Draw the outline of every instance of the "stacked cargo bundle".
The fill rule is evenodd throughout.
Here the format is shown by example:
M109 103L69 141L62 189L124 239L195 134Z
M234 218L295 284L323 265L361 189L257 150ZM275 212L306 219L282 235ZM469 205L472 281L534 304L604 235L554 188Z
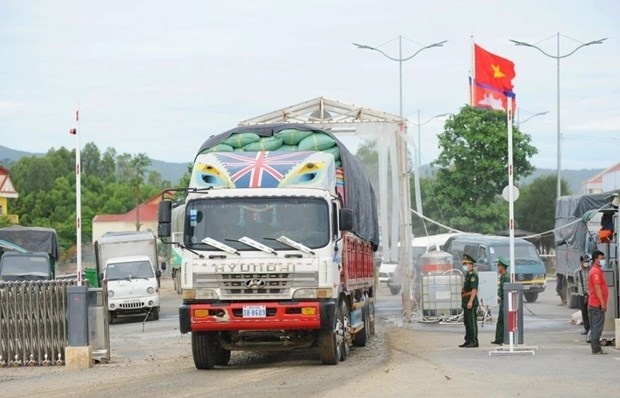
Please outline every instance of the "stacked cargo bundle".
M336 167L341 167L340 152L336 141L328 135L320 131L304 130L291 128L280 130L272 136L261 137L257 133L240 131L231 133L229 137L217 144L199 153L222 152L240 152L275 151L288 151L292 152L303 151L321 151L329 153L333 155L336 162Z

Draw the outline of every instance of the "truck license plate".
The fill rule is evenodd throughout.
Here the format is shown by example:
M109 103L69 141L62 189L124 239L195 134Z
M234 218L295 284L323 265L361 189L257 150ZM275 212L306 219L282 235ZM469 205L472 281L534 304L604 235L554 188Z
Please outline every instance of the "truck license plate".
M243 317L246 318L262 318L266 317L266 307L264 306L243 306Z

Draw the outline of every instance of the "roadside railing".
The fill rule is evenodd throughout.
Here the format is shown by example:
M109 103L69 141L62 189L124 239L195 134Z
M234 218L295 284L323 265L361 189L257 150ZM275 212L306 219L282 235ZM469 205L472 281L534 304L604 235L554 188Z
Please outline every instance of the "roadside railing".
M67 287L76 284L77 280L68 280L9 282L0 282L0 366L31 366L64 365L63 357L67 341Z

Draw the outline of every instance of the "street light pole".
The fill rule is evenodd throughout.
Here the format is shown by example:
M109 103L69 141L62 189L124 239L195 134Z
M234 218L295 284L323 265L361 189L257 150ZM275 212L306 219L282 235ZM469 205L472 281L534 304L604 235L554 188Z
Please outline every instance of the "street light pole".
M543 54L551 58L556 59L557 65L557 88L556 92L557 96L557 162L557 197L561 197L561 138L560 119L561 121L560 112L560 60L568 57L580 49L584 47L596 44L601 44L608 38L605 38L581 44L568 53L560 56L560 34L558 31L557 36L557 42L556 55L550 54L533 44L525 42L510 39L511 42L518 46L523 46L535 48Z
M375 47L357 43L351 43L355 46L360 49L366 49L376 51L380 53L389 59L395 61L399 62L399 115L402 122L403 119L403 99L402 68L402 63L409 60L413 58L421 52L427 49L438 47L442 47L448 41L446 40L428 45L419 49L411 55L405 58L402 57L402 37L403 36L399 35L399 57L395 58L389 55L380 49Z
M523 124L527 122L533 118L539 116L545 115L549 112L548 111L540 112L533 114L532 114L522 121L520 119L520 112L521 114L520 108L517 113L517 126L520 127L522 123Z
M425 125L437 118L444 117L450 115L450 113L445 113L436 115L428 119L423 123L421 123L420 118L420 111L418 108L417 113L417 143L415 165L415 172L414 176L415 182L415 188L416 210L422 219L423 214L423 210L421 196L420 175L419 177L420 172L421 148L421 126Z

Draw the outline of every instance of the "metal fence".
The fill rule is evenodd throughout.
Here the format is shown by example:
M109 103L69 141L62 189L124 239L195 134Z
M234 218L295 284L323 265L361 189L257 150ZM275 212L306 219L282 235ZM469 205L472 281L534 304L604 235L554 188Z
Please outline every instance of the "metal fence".
M76 280L56 280L54 281L0 282L0 366L11 366L60 365L64 364L64 352L67 341L67 287L76 284Z

